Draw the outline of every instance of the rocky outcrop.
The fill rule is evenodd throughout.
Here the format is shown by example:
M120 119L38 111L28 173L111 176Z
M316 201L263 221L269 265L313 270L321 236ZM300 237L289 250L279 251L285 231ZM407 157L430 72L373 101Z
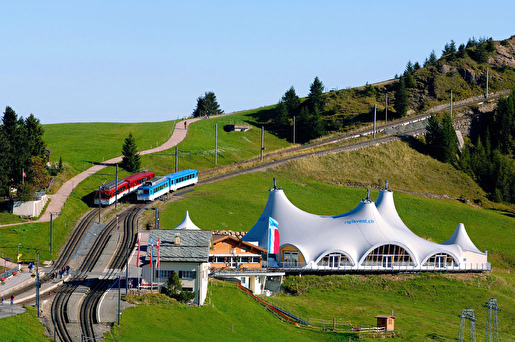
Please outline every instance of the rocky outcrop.
M465 81L472 84L476 84L477 80L477 76L475 71L473 69L467 68L459 68L458 71Z

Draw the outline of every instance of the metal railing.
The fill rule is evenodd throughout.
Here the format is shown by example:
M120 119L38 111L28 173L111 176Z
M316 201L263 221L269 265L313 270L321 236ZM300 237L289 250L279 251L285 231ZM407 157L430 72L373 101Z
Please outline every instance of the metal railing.
M14 271L20 272L20 265L18 265L13 268L9 270L4 272L5 273L0 274L0 278L4 277L6 279L11 276L12 276Z

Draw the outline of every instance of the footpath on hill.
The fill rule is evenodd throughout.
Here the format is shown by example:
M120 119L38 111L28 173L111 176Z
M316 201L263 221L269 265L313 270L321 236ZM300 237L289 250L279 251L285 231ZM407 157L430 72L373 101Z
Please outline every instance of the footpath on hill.
M33 222L50 222L50 213L62 212L61 211L70 195L75 187L88 177L92 175L106 167L110 164L119 163L122 159L122 155L93 166L70 179L64 183L56 193L52 195L48 195L50 202L45 211L38 220ZM177 145L186 137L187 131L184 125L184 122L192 123L201 119L199 118L191 118L186 120L181 121L176 124L172 136L163 144L155 148L139 152L140 155L144 155L162 151L169 149Z

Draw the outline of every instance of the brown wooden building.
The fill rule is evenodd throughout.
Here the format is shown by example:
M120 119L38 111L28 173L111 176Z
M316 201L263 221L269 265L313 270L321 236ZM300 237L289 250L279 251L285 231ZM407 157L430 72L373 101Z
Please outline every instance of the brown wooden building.
M377 327L380 328L384 328L385 331L391 331L395 330L394 323L396 317L392 315L378 315L374 317L377 319Z
M223 269L257 270L262 268L263 255L265 255L267 251L264 249L250 243L241 240L236 237L228 235L213 235L213 242L209 254L210 269L216 270Z

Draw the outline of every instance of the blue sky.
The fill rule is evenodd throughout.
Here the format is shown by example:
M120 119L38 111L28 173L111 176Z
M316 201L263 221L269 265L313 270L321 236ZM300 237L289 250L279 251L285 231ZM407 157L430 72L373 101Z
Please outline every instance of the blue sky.
M290 86L294 86L299 96L306 96L315 76L319 77L327 89L352 87L389 79L403 71L408 60L423 62L434 48L439 57L444 45L452 39L458 44L465 43L471 37L492 37L496 40L506 39L515 33L514 17L515 1L307 1L291 1L107 1L3 1L0 6L0 107L11 106L21 117L34 113L44 124L67 122L134 122L163 121L190 115L196 104L196 98L208 91L214 91L221 107L226 112L255 108L276 103Z

